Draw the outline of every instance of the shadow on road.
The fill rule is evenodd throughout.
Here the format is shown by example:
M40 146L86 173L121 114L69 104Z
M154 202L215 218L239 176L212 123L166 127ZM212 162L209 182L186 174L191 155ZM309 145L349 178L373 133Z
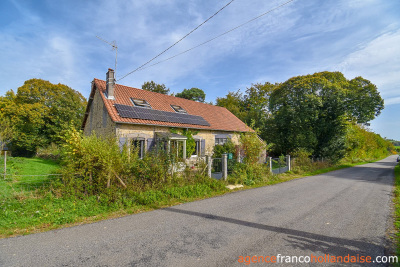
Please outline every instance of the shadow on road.
M375 243L384 243L383 240L354 240L334 237L297 230L274 226L267 225L231 218L215 215L193 211L184 210L171 207L168 207L161 210L195 216L207 219L220 221L233 224L279 233L288 235L285 239L292 247L306 251L313 251L328 254L334 256L358 255L370 256L373 258L376 256L382 256L384 251L384 245L378 245Z

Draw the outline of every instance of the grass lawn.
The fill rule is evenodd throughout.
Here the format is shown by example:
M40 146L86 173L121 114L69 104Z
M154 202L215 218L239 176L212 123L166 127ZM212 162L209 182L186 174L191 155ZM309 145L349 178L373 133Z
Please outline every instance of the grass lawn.
M49 183L54 176L48 176L45 174L56 174L59 168L59 164L52 160L48 160L37 158L29 158L11 157L7 157L7 164L6 175L5 180L3 175L4 173L4 157L0 157L0 162L2 163L0 169L1 176L0 177L0 190L2 193L0 199L5 196L9 196L12 192L19 191L29 191L34 190L44 184Z
M400 259L400 163L396 165L395 170L395 180L394 199L394 203L395 211L394 209L395 216L394 221L395 231L396 233L395 242L397 246L396 254ZM400 267L400 264L395 265Z
M137 192L125 197L118 203L111 202L107 199L92 196L81 199L69 197L62 197L54 190L49 182L52 178L47 176L23 177L16 175L40 175L52 173L56 173L59 167L58 163L53 161L34 158L10 158L7 172L14 174L5 180L0 177L0 234L0 238L27 234L80 224L94 222L99 220L118 217L126 215L174 205L224 194L230 191L225 187L227 182L211 179L204 181L187 184L168 185L160 189L153 189L141 192ZM280 183L286 181L306 176L323 173L368 162L363 163L349 164L326 168L307 173L296 174L291 172L272 176L266 181L249 186L244 186L245 189Z
M51 181L56 181L58 177L50 177L45 174L56 174L60 164L54 161L35 158L14 158L8 157L7 173L9 174L6 179L0 176L0 238L33 233L73 225L101 220L178 204L223 194L229 191L223 182L212 179L206 182L183 185L171 185L158 190L149 190L142 192L138 192L123 199L122 203L113 203L108 200L93 196L82 199L59 196L52 186ZM18 175L42 175L24 177ZM5 171L1 167L0 172Z

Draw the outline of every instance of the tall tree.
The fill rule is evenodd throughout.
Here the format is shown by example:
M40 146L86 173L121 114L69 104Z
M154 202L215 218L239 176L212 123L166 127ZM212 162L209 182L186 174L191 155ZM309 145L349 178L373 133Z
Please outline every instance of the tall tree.
M9 119L10 118L5 117L1 112L0 114L0 151L9 143L12 138L13 134L13 127Z
M357 77L349 81L349 91L348 95L347 108L356 119L358 123L366 123L372 120L381 113L384 107L384 101L381 97L378 91L376 86L369 81L361 77Z
M170 89L168 88L163 84L158 84L153 81L147 81L142 85L142 89L145 90L149 91L163 94L167 95L169 93Z
M260 136L264 139L266 138L266 134L268 134L268 130L263 128L266 128L267 122L271 117L271 113L269 109L269 104L270 96L277 86L277 84L272 84L268 82L264 84L254 84L249 88L246 89L243 102L245 112L244 121L247 125L251 125L256 128L260 130Z
M86 105L86 100L80 93L63 84L55 84L39 79L30 79L25 82L24 85L18 88L17 95L12 91L7 92L6 96L0 98L0 107L6 117L10 118L12 124L14 125L15 133L12 140L14 154L27 155L31 155L36 152L36 147L41 147L60 140L59 136L61 132L71 126L77 129L81 128L80 127Z
M368 81L359 77L356 81L362 80L363 87L353 80L349 81L339 72L322 72L309 75L294 77L278 86L270 96L270 108L273 117L273 121L268 141L273 141L277 153L288 153L302 147L317 156L328 157L336 161L344 156L346 121L355 119L362 123L378 114L383 107L383 103L375 86ZM355 101L355 99L362 99L362 101ZM371 92L366 95L365 91ZM360 103L369 103L366 105Z
M192 88L190 89L184 89L181 93L177 93L175 96L177 97L184 98L186 99L204 103L206 95L203 90L202 90L198 88Z
M228 94L224 97L217 97L216 101L216 105L219 106L224 107L227 109L237 117L243 121L245 121L244 120L246 116L246 112L244 108L244 99L242 94L239 89L238 91L234 92L228 92Z

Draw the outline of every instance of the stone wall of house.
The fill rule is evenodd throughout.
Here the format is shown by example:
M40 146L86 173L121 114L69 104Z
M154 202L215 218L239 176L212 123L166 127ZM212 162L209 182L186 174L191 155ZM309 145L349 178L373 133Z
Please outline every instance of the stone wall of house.
M146 140L149 138L154 138L155 132L170 132L170 127L154 126L145 125L123 124L118 124L116 130L117 137L121 139L121 137L130 139L137 138L145 138ZM192 137L199 139L205 139L205 155L211 155L215 144L215 135L226 135L231 138L232 142L239 145L239 135L231 132L218 132L210 130L193 130L194 132L199 131ZM146 145L146 151L147 149L147 143Z
M90 135L93 131L99 136L105 136L110 135L115 133L116 127L115 123L111 119L108 113L101 97L100 93L97 89L95 92L94 98L91 104L90 109L89 115L86 122L84 130L84 135Z

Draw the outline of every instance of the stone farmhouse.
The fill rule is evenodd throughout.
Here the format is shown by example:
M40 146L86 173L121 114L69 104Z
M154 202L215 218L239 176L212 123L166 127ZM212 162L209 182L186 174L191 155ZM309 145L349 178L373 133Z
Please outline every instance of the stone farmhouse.
M206 155L211 155L216 144L224 144L229 138L235 144L239 143L239 133L253 131L249 127L229 111L226 108L198 102L126 86L115 83L114 71L110 68L106 75L106 80L93 79L91 91L82 126L84 134L89 135L93 132L98 135L115 135L118 139L121 146L125 144L129 147L138 148L140 157L153 148L161 147L179 150L184 159L202 157ZM170 133L175 128L178 132L182 129L190 129L195 133L196 149L192 155L186 155L186 143L187 137L176 133Z

